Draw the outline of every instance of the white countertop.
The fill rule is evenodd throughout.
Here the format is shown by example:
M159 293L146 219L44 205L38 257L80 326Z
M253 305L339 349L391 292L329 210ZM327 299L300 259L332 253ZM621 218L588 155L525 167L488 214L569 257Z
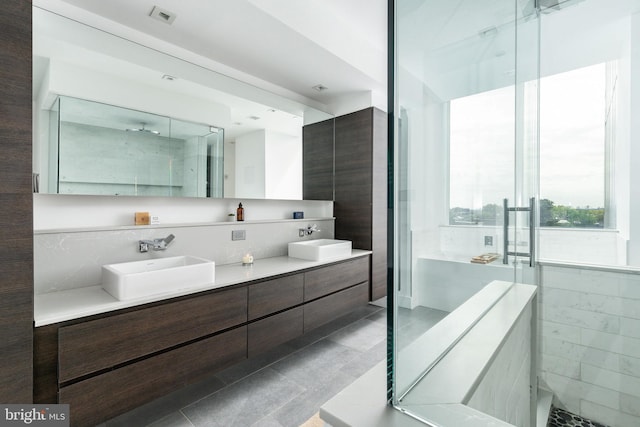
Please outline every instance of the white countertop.
M124 301L118 300L102 289L99 285L43 294L37 294L34 298L34 321L36 327L136 306L204 291L293 272L368 255L371 251L354 249L350 256L321 261L308 261L285 256L261 259L255 260L252 265L246 266L239 263L215 266L215 282L202 286L176 289L172 291Z

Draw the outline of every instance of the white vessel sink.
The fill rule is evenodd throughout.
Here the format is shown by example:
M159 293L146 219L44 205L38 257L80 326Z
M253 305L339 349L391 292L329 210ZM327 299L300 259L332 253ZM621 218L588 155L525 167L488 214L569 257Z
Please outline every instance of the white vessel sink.
M179 289L205 285L214 282L215 276L215 263L210 260L189 256L171 257L106 265L102 266L102 287L110 294L119 300L127 300Z
M288 256L313 261L321 261L338 257L350 256L352 249L352 242L345 240L321 239L288 243Z

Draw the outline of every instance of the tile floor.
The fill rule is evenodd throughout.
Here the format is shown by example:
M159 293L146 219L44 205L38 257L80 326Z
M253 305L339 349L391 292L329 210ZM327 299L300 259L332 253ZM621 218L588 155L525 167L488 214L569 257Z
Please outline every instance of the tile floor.
M318 412L321 405L386 357L386 309L376 305L368 305L260 356L240 363L207 379L103 423L100 427L128 427L132 426L175 427L223 426L228 427L297 427ZM399 323L402 329L401 340L407 342L430 327L448 313L419 308L412 311L406 310L399 314Z
M605 425L595 422L559 408L552 407L548 422L547 427L607 427Z

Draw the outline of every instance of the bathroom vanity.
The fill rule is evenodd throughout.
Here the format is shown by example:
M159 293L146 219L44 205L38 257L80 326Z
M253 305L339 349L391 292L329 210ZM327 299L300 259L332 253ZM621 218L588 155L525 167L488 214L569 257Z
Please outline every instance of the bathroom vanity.
M72 426L87 426L97 424L215 373L247 358L255 356L350 312L354 307L368 304L371 263L369 251L354 250L350 257L324 262L313 262L281 257L259 260L251 267L236 265L217 266L216 283L207 288L150 302L119 302L98 287L61 292L56 295L36 296L36 327L34 333L34 403L70 403Z

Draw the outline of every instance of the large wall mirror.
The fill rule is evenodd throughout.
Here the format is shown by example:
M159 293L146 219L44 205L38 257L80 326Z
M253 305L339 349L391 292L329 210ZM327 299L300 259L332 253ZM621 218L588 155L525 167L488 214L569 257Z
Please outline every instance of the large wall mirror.
M304 104L247 84L157 50L152 49L34 6L33 12L34 98L34 174L37 178L37 192L54 194L68 194L289 199L302 199L302 126L331 118L330 114Z

